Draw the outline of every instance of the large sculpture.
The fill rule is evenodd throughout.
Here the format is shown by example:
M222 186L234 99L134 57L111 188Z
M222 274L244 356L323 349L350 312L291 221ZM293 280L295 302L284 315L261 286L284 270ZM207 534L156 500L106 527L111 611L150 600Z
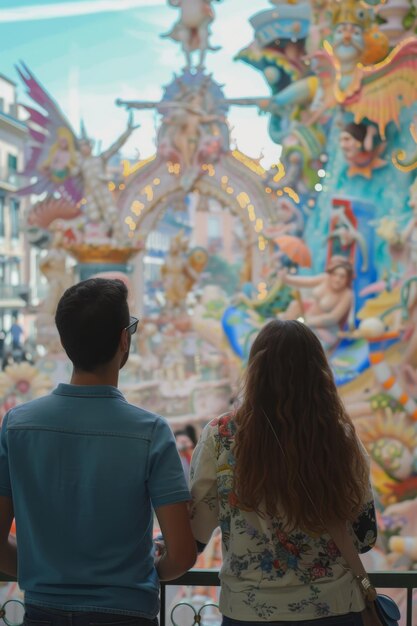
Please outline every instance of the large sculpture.
M298 2L291 0L276 0L251 19L255 37L236 57L262 73L270 90L269 95L250 94L233 100L225 98L222 87L203 71L213 10L213 2L172 0L181 15L169 36L182 45L188 66L165 87L161 102L123 102L130 109L155 109L159 125L155 155L127 166L120 190L111 193L106 184L106 153L92 157L91 147L72 131L57 107L25 67L22 73L33 99L45 113L29 108L31 135L36 144L27 168L39 180L22 192L50 194L32 207L29 216L31 238L49 246L44 268L46 272L63 261L55 252L69 250L103 261L103 254L120 255L139 251L137 273L131 278L132 289L145 290L135 282L143 273L141 246L153 231L169 232L170 247L159 254L159 273L146 296L154 295L152 319L146 320L139 349L145 360L136 357L121 375L131 400L179 420L183 415L203 420L210 414L226 410L254 336L267 320L278 316L302 318L313 327L327 350L337 384L371 458L380 515L380 543L375 553L385 569L400 563L412 568L415 560L408 540L416 528L409 519L416 507L417 333L416 244L417 170L415 160L417 79L415 23L408 24L405 37L401 19L413 20L408 0L364 1L356 0ZM240 252L236 294L230 297L216 284L208 283L214 255L209 251L188 252L192 226L182 235L175 217L212 211L230 211L238 221L235 246ZM270 170L231 147L227 117L230 105L255 106L268 113L270 137L282 146L281 158ZM119 148L133 129L132 121L116 143ZM49 276L53 290L63 277L52 272ZM50 317L54 293L43 305Z

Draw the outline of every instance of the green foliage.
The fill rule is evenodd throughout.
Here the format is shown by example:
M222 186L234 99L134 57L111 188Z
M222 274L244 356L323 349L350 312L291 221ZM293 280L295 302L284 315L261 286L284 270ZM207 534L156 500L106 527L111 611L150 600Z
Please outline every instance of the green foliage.
M417 7L413 4L415 3L411 3L410 9L403 19L403 25L405 30L410 30L413 26L416 20L417 16ZM417 28L416 27L415 32L417 32Z

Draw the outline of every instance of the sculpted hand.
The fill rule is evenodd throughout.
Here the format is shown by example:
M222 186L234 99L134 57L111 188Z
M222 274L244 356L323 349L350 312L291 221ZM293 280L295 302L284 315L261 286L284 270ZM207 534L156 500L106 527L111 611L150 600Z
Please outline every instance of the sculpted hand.
M129 113L128 122L128 129L132 132L136 129L140 127L140 124L136 124L136 126L133 122L133 113L131 112Z

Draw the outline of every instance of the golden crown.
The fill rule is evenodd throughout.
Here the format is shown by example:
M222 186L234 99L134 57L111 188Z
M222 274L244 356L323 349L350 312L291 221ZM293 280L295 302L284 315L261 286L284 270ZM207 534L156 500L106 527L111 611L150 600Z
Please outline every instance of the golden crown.
M360 26L365 30L371 27L372 19L370 10L359 0L341 0L334 3L332 19L332 23L336 26L345 23L354 24Z

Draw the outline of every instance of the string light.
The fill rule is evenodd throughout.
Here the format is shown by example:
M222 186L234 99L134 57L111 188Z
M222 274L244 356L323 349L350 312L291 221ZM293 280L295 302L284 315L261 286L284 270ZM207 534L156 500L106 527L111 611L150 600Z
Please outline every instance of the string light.
M260 251L264 251L266 247L266 241L262 234L258 238L258 247Z
M256 232L259 233L262 231L263 227L263 221L261 218L257 218L256 220L255 227L254 227Z
M285 186L283 190L294 202L298 204L300 202L300 198L298 194L291 187Z
M136 216L139 216L144 208L145 208L145 205L141 202L137 200L132 203L131 210Z

